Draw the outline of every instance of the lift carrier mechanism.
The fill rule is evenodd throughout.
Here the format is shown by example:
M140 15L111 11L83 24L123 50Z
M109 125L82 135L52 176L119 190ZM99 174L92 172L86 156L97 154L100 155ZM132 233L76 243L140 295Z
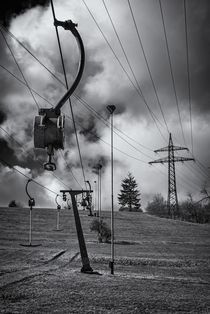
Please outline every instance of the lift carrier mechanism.
M39 115L35 117L34 126L34 147L37 148L43 149L47 148L47 152L49 157L48 162L44 164L44 169L50 171L56 170L56 165L52 161L52 157L54 153L54 150L60 149L64 149L64 132L65 116L61 112L61 108L75 90L81 79L84 68L85 59L85 55L84 46L81 37L76 28L78 24L74 24L71 20L68 20L63 22L55 19L54 25L63 27L65 30L69 30L74 36L77 42L80 52L80 61L77 74L75 79L72 85L60 100L54 108L43 108L39 109Z

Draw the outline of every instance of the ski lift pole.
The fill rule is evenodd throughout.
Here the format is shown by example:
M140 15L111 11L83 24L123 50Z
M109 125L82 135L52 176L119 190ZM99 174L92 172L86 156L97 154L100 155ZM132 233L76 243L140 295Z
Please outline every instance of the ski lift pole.
M30 208L30 212L29 225L29 246L32 246L32 210L34 205L35 207L35 199L31 197L28 191L28 185L32 180L33 179L28 179L25 189L26 191L27 196L28 194L29 199L28 203Z
M89 180L88 180L84 182L88 183L89 187L89 193L87 193L88 206L89 212L89 216L93 216L92 211L92 202L91 189L91 185Z
M55 201L57 205L57 220L56 227L57 229L55 230L59 231L59 227L60 213L61 206L58 204L57 199L59 195L57 193L55 200Z

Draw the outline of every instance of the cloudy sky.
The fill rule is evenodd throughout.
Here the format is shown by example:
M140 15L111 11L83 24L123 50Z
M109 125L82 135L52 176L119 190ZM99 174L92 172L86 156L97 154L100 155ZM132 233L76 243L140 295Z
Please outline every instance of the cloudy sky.
M78 30L84 42L86 57L85 67L82 80L71 98L85 175L85 179L90 181L93 188L98 178L94 168L100 161L103 165L102 172L102 209L108 209L110 205L110 122L106 106L113 103L117 108L114 115L114 174L115 206L117 210L117 197L122 179L131 171L137 182L141 193L143 209L156 192L167 198L167 164L150 166L147 162L167 156L167 152L156 154L152 150L167 146L170 131L175 145L189 147L189 152L185 151L178 152L177 156L194 157L197 162L176 163L178 199L184 200L189 192L199 200L201 187L209 186L210 168L210 129L209 82L210 65L209 61L210 45L210 4L208 0L195 1L163 0L104 0L54 0L56 18L63 21L69 19L78 24ZM25 193L26 178L21 173L35 180L56 193L67 186L72 189L85 188L75 135L68 101L61 110L66 114L65 137L65 148L63 152L57 151L55 157L57 168L54 174L44 171L42 165L47 158L47 153L33 149L33 121L38 112L36 102L42 108L54 106L65 92L65 88L15 40L14 36L63 82L63 73L51 8L48 1L28 1L30 8L25 7L25 1L15 1L15 8L8 0L8 8L1 10L0 59L0 158L9 164L0 163L0 205L7 205L12 198L27 205L27 197ZM69 32L59 28L59 32L69 85L74 81L80 55L74 38ZM38 206L55 207L55 194L34 183L30 183L30 190ZM28 88L23 84L24 80L18 68L17 62L33 92L34 99Z

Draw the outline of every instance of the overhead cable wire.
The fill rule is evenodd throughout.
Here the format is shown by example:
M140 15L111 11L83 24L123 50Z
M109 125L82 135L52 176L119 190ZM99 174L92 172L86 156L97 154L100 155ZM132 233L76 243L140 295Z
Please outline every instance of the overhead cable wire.
M0 63L0 67L6 71L11 75L18 81L22 84L26 86L27 87L28 87L26 83L19 78L13 73L8 69L2 65ZM52 106L53 106L52 103L49 102L46 98L41 95L36 91L29 85L29 86L31 90L35 94L45 101L46 102Z
M192 116L192 110L191 93L191 84L190 75L189 58L189 51L188 34L187 18L186 1L187 0L184 0L184 15L185 29L185 33L186 51L186 55L187 71L188 89L188 98L189 104L190 122L190 126L191 138L192 156L194 153L193 137L193 133Z
M31 54L33 58L49 72L61 85L65 86L65 84L47 67L28 49L16 38L16 36L6 29L4 28L5 31L15 40L27 51ZM206 173L206 167L196 158L197 163L196 164L200 170L204 173ZM0 66L10 74L17 80L21 82L23 84L27 86L27 84L25 83L17 77L10 71L6 68L4 66L0 65ZM47 102L52 106L54 105L51 103L45 98L38 93L33 89L31 87L29 88L40 97ZM126 136L128 137L128 135L120 130L118 128L117 130L121 132ZM129 155L129 157L130 157L132 158L133 157ZM207 174L208 178L210 177ZM148 148L148 150L152 150ZM79 99L82 100L82 98ZM121 152L123 153L122 150ZM84 100L83 101L84 103Z
M115 147L113 148L126 156L138 161L142 162L147 164L147 162L133 156L128 154L121 150ZM111 145L99 137L94 134L96 133L91 132L90 130L89 133L93 134L95 137L107 145L108 145L110 146ZM9 71L4 67L4 69L16 79L18 80L18 78L14 75L13 74L13 73ZM86 130L81 123L77 122L75 123L78 124L82 129ZM72 118L70 116L66 115L66 117L72 121ZM21 81L25 86L27 85L25 83ZM49 102L49 104L53 106L52 103ZM64 161L66 162L65 158Z
M157 123L157 120L161 126L162 124L160 121L156 116L149 106L146 100L141 91L140 85L139 84L137 80L137 86L136 86L128 73L117 55L111 45L104 33L94 16L93 14L86 3L85 0L82 0L92 18L107 44L114 55L119 64L127 77L134 88L140 97L143 101L150 114L150 115L156 126L160 134L164 140L165 142L166 140L160 129L160 128Z
M140 46L142 50L145 61L148 71L152 84L156 97L161 113L168 133L170 133L163 110L157 91L154 81L151 71L146 55L143 45L139 30L137 25L133 10L131 5L130 0L126 0L128 1L128 5L130 10L134 25L137 35Z
M0 23L0 27L4 29L11 37L25 49L33 58L49 72L59 83L65 87L65 85L63 81L57 77L55 73L52 71L39 60L24 44L12 33ZM196 164L200 170L201 170L205 173L207 169L207 167L200 162L197 157L196 157L192 155L196 160ZM19 79L7 69L1 65L1 67L5 69L6 71L12 75L18 80L23 83L20 79ZM39 94L33 90L38 96ZM53 106L52 102L51 104L50 102L51 106ZM149 148L147 149L151 151L151 149ZM44 97L41 97L45 100L47 100L43 98ZM124 134L125 136L125 133Z
M24 149L23 144L22 144L17 140L13 137L15 136L13 136L1 126L0 125L0 129L7 134L7 136L11 139L17 144L19 145L24 152L26 152L26 153L30 158L30 159L34 161L33 155L29 152L28 152ZM65 186L69 188L58 176L51 172L49 173L54 177L61 183ZM37 159L38 163L42 166L42 163L38 160L40 159Z
M64 82L58 78L54 72L50 70L47 66L45 66L43 62L42 62L26 47L19 41L15 35L5 28L4 29L7 33L8 31L8 34L28 52L29 52L32 57L42 66L63 86L66 87ZM136 141L130 137L124 132L114 127L116 129L125 136L129 138L131 140L135 142L142 147L150 151L154 151L150 148L149 148L142 144ZM89 108L93 110L98 114L97 111L96 111L81 97L74 93L73 96L73 97L77 97L80 102L82 102L81 101L87 105L89 105ZM4 67L0 65L2 67L11 74L15 77L15 75L11 73L10 72L9 70ZM53 105L48 100L48 102L52 107ZM110 122L108 121L106 122L110 124ZM36 93L39 95L36 91L35 93ZM1 23L0 26L1 28ZM16 78L19 80L17 77ZM45 100L43 97L42 98ZM20 82L22 82L21 80Z
M8 48L17 66L25 82L32 97L38 109L39 109L39 106L35 97L31 89L30 88L30 87L20 66L11 48L2 30L0 29L1 34L6 44L6 45Z
M151 159L152 157L147 154L143 152L135 146L132 144L128 142L128 141L115 131L115 129L112 131L120 138L130 146L135 149L135 150L139 152L145 156ZM97 115L104 125L106 125L109 129L110 127L108 121L107 121L99 114L94 110L94 111Z
M117 151L118 151L128 157L138 161L141 162L146 163L146 162L140 159L128 154L121 150L115 147L113 148ZM21 80L17 77L10 71L5 67L1 65L0 65L1 67L17 80L21 82L21 83L27 87L27 85ZM204 174L209 178L205 171L206 167L201 164L199 167L197 163L195 164L200 168L196 171L200 171ZM44 98L38 93L33 89L30 87L33 91L35 93L40 97L42 98L52 106L54 105L50 102L45 98ZM106 142L102 139L99 137L98 137L93 133L89 131L92 134L98 138L98 140L102 141L105 144L110 146L110 144ZM78 121L76 124L81 125L79 126L85 130L85 129ZM119 131L123 134L126 135L125 133L120 130L116 128ZM66 115L67 118L71 120L73 119ZM204 168L203 170L201 167L201 165ZM196 159L197 161L198 163L199 162L198 159ZM64 161L66 162L65 158ZM102 115L101 117L103 118ZM105 118L104 120L106 121ZM151 151L153 151L152 149ZM84 103L84 100L83 101Z
M79 182L76 178L73 172L72 171L71 167L69 165L66 160L62 151L60 149L60 153L64 160L66 164L66 166L69 170L70 171L72 176L79 186L82 188L81 184Z
M164 35L166 46L167 53L169 62L170 72L172 80L173 90L174 90L175 100L177 108L179 120L180 125L183 139L184 141L184 143L187 147L186 142L183 127L181 117L179 105L178 98L176 90L175 81L173 72L171 59L169 47L166 30L166 26L165 24L163 12L161 0L159 0L159 4L160 8L161 16L163 27Z
M79 141L77 133L77 131L74 116L74 114L70 98L69 99L70 110L71 112L72 118L74 130L75 133L78 150L80 161L82 171L84 182L86 188L87 190L87 185L85 175L83 163L82 158ZM62 50L60 39L57 26L55 24L56 33L59 49L62 65L66 88L67 90L69 89L66 72L65 67ZM53 4L53 0L51 0L51 6L54 22L56 21L54 5Z
M26 178L29 179L41 187L54 194L56 195L59 194L54 191L43 185L37 181L31 178L19 170L13 166L7 161L6 161L0 157L0 161L6 165L10 168L11 168L17 172L22 175Z
M10 31L0 23L0 28L2 29L9 34L11 38L12 38L24 49L41 65L42 66L58 81L63 85L65 86L65 85L62 81L62 80L57 77L52 71L50 71L48 67L35 56L36 55L32 53L18 38Z

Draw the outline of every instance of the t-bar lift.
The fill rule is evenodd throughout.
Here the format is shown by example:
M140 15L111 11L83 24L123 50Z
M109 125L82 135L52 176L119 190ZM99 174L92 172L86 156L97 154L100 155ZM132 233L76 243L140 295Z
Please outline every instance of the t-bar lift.
M48 162L44 164L44 169L50 171L56 170L56 165L52 161L52 157L54 154L54 150L60 149L64 149L64 132L65 116L61 112L61 108L75 90L81 79L84 68L85 59L85 55L84 46L80 35L76 28L78 25L69 20L63 22L56 19L55 20L54 24L56 27L60 26L69 31L73 34L77 42L80 52L80 60L77 74L75 79L72 85L60 100L54 108L39 108L39 115L35 117L34 126L34 147L43 149L47 148L47 153L49 157Z

